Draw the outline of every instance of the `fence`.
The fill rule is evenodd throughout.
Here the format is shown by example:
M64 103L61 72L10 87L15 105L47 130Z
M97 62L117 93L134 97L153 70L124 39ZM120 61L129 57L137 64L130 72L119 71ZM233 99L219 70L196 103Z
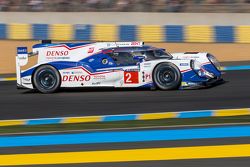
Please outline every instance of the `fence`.
M110 24L88 25L78 24L74 25L70 24L0 24L0 39L27 40L40 40L44 39L59 40L73 40L96 41L134 41L136 40L148 42L158 42L181 43L250 43L250 25L234 26L217 26L195 25L168 25L164 26L158 25L116 25Z

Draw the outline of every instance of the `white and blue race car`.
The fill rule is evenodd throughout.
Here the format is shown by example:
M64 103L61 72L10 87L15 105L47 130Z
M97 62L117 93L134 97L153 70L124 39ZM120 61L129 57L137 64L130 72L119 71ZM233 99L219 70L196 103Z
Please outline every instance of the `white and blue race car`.
M17 47L16 65L17 83L18 88L36 89L43 93L51 93L56 92L59 88L78 87L115 87L113 88L143 87L156 88L162 90L167 90L204 87L215 84L222 80L220 66L218 62L214 56L208 53L191 52L181 53L174 53L170 54L163 49L150 46L146 46L143 42L107 42L85 43L51 43L51 41L44 41L40 44L34 45L30 53L27 52L27 47ZM38 56L36 64L27 69L22 68L28 64L28 59L32 56Z

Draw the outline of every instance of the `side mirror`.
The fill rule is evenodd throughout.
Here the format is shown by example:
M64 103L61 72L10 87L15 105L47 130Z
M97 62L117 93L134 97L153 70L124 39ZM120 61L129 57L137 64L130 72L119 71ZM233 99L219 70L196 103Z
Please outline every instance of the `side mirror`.
M143 56L134 56L133 59L140 62L144 62L142 61L146 58Z

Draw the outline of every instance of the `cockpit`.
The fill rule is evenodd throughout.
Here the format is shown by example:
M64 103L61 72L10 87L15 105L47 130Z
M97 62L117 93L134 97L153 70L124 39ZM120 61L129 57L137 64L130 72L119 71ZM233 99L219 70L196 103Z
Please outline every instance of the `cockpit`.
M158 59L163 59L161 58L168 59L172 59L172 55L169 53L164 50L166 49L161 49L148 46L144 46L142 47L128 47L112 48L105 51L104 52L112 58L118 66L123 65L134 65L138 63L138 62L147 61Z

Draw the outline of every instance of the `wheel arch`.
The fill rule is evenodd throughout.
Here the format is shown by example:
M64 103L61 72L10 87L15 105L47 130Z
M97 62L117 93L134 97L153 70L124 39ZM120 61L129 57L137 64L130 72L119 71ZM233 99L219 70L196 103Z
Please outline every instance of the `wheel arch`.
M153 67L152 74L152 78L153 84L157 87L159 87L155 84L155 80L154 77L155 71L158 66L162 64L168 64L172 65L176 67L176 70L177 68L180 74L180 82L181 80L180 84L181 86L182 79L183 77L181 72L179 68L175 63L171 62L160 62L158 63Z
M56 69L59 75L60 79L59 78L60 84L60 88L61 86L61 82L62 78L61 74L57 68L53 65L46 63L47 64L42 64L36 67L35 68L32 73L31 78L32 85L35 90L36 88L34 84L34 75L38 68L39 68L46 65L50 66Z

